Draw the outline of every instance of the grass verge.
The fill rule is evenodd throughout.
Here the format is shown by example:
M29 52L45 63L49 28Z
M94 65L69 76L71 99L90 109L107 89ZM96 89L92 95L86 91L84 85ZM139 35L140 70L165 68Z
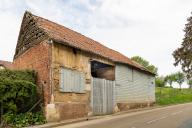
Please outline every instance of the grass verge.
M183 103L192 102L192 89L183 89L179 90L181 89L169 88L163 88L157 87L156 90L156 103L159 105L167 105L176 104Z

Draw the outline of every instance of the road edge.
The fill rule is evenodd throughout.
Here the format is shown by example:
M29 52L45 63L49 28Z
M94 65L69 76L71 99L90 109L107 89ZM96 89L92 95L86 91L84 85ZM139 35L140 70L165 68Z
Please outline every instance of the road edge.
M192 102L190 102L188 103L176 104L172 105L160 106L154 105L156 106L142 108L134 109L133 109L126 111L118 112L113 114L100 116L93 116L81 118L76 119L72 119L58 122L48 123L42 125L36 126L31 126L27 128L52 128L61 126L75 123L88 121L93 120L109 117L118 116L118 115L131 114L140 114L135 112L141 112L145 113L161 109L164 109L176 106L180 106L188 104L192 104Z

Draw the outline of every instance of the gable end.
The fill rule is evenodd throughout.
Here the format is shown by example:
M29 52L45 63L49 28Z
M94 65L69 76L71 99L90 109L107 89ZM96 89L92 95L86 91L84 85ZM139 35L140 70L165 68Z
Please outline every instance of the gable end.
M21 26L20 31L18 38L17 44L15 52L14 59L16 58L23 53L32 46L40 42L41 42L47 38L48 38L48 34L47 33L43 31L43 29L38 26L37 22L38 18L34 17L33 16L30 12L25 12Z

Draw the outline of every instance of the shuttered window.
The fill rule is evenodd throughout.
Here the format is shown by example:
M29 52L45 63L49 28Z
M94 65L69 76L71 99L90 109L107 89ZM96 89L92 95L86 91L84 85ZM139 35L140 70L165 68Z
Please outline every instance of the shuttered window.
M69 92L84 93L85 89L85 77L84 73L77 71L64 68L61 68L61 76L60 87L60 91L65 92Z

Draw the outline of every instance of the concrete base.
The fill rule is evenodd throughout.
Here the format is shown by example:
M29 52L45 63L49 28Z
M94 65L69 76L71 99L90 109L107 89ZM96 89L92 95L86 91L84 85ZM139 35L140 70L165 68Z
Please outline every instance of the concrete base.
M58 121L70 119L74 119L78 118L87 117L88 115L88 111L87 107L88 108L86 104L80 103L55 103L53 104L48 104L46 108L46 118L48 122L56 122Z
M140 108L149 107L154 105L154 102L148 102L144 103L117 103L118 108L120 111L124 111L132 109Z
M46 118L47 122L53 122L61 120L59 119L60 117L59 118L59 113L57 109L56 110L56 105L54 104L48 104L46 107Z
M49 104L46 107L46 118L48 122L56 122L64 120L73 119L81 118L85 117L89 117L93 115L91 111L89 111L88 106L87 104L83 103L76 103L72 102L68 103L60 102L59 103ZM153 102L150 102L146 103L117 103L117 104L114 109L114 113L116 113L122 111L126 111L131 109L140 108L148 107L153 105L155 103Z
M121 111L120 110L117 105L114 107L114 111L112 112L116 113Z

